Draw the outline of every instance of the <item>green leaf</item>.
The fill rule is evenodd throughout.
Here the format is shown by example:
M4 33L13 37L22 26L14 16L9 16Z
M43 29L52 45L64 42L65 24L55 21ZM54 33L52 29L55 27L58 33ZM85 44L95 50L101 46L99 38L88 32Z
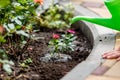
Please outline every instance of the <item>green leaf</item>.
M9 24L8 23L8 27L12 30L16 28L15 27L13 23Z
M23 18L24 20L24 16L17 16L18 18L22 20Z
M18 0L19 3L23 4L27 3L27 0Z
M6 42L6 41L3 36L0 36L0 43L2 43Z
M24 36L29 37L29 34L26 33L22 30L18 31L16 33Z
M19 25L18 26L17 24L16 29L21 29L23 27Z
M20 66L24 68L27 68L29 66L24 63L20 63Z
M10 4L10 0L0 0L0 8L4 8L8 5Z
M3 69L9 74L13 73L12 72L11 68L9 64L3 64Z
M2 49L0 49L0 53L4 53L5 51Z
M5 50L1 49L0 50L0 58L5 59L7 59L8 58Z
M15 6L15 9L19 11L20 10L24 9L24 6Z
M22 25L22 22L18 19L15 20L15 21L18 25Z
M10 65L14 65L13 61L9 61L9 63Z
M3 25L8 32L10 32L10 30L7 25L8 24L5 24Z

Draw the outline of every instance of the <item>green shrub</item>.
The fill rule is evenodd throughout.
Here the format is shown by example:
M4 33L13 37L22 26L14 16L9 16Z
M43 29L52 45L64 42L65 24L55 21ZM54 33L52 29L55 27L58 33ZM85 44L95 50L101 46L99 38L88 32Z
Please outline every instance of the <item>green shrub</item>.
M3 57L1 57L0 58L0 63L4 64L3 65L3 69L9 73L11 73L10 65L14 64L10 61L9 62L9 57L7 58L3 58L4 55L5 55L7 56L10 55L11 56L14 58L18 59L19 55L21 59L22 54L26 51L26 50L29 44L32 40L33 26L34 25L36 24L36 15L37 17L35 10L36 12L36 9L39 5L39 3L35 2L32 0L0 0L0 28L5 30L0 30L1 31L0 34L0 56L1 56ZM4 52L4 54L3 55L3 50ZM7 53L8 55L7 55L6 55Z
M48 10L47 10L42 14L40 16L39 21L38 21L40 26L43 27L52 28L56 28L60 29L68 27L67 28L71 27L70 26L70 21L73 16L74 9L72 5L73 4L69 4L63 7L63 6L57 4L55 5L51 5Z

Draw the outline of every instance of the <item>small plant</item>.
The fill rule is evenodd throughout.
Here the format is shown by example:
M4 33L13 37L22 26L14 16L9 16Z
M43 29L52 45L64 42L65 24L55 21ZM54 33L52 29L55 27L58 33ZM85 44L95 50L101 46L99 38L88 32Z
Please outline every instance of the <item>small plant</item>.
M50 40L49 44L50 52L53 56L55 52L56 53L59 53L60 52L59 47L60 40L59 42L59 40L60 36L58 34L54 34L53 32L52 39L53 40Z
M75 45L73 42L74 42L77 37L75 35L74 37L75 31L69 29L69 31L68 29L66 34L62 34L60 39L60 36L57 34L53 34L53 38L54 39L50 40L49 45L50 50L51 49L50 53L52 54L57 53L61 53L62 51L62 53L66 51L70 52L73 51L74 51Z
M32 59L30 58L29 58L25 60L21 63L20 62L20 66L24 68L28 68L30 63L32 63Z

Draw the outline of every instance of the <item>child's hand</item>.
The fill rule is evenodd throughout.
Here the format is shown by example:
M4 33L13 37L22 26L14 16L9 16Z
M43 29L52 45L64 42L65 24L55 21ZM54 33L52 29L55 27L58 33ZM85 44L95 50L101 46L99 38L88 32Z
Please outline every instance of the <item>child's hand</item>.
M120 50L112 50L114 51L107 52L102 55L103 58L106 59L118 59L116 60L120 61Z

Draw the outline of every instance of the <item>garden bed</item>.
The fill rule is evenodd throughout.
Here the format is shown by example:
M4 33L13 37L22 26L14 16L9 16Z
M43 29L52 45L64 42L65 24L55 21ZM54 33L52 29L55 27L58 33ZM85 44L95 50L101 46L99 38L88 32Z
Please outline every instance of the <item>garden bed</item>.
M37 38L38 37L42 37L43 39L38 40L34 42L31 42L29 46L27 51L22 55L22 60L21 59L20 62L17 62L15 60L14 62L16 66L13 67L13 74L10 76L6 77L4 71L1 71L1 75L3 75L3 79L2 77L1 79L5 80L6 78L18 80L28 80L26 79L33 80L57 80L61 78L66 74L79 63L84 60L85 60L87 56L88 56L91 51L92 47L89 41L82 33L79 27L74 28L74 25L72 29L76 31L76 34L74 34L78 37L76 41L77 41L77 46L75 50L76 51L70 52L72 53L66 52L63 54L70 54L68 55L72 56L72 60L65 62L50 62L46 63L41 61L40 58L44 56L47 52L48 51L48 47L47 46L49 42L52 37L53 32L54 33L61 34L66 32L61 32L56 30L52 30L52 29L46 31L46 29L40 29L43 30L43 31L36 33ZM18 64L21 62L24 60L28 58L30 58L32 59L32 63L28 65L30 66L29 67L21 68L22 67Z

